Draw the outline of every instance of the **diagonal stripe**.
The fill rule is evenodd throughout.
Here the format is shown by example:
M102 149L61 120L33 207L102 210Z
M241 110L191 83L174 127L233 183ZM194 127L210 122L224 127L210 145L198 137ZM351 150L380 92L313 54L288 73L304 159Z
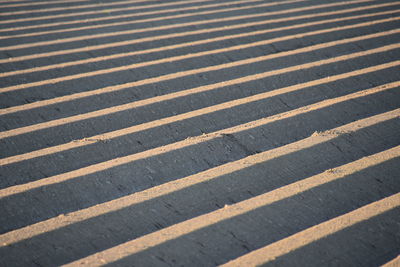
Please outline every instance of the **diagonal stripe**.
M98 117L135 108L149 104L153 104L162 101L169 100L195 93L203 92L208 89L209 90L215 89L223 86L243 83L245 81L263 78L274 75L299 69L309 68L322 65L320 61L316 61L300 65L262 73L247 76L231 80L205 86L199 88L195 88L161 96L151 98L104 109L50 121L45 122L1 132L0 135L0 139L16 135L62 125L82 120ZM356 41L400 32L400 30L391 30L393 31L384 32L336 41L329 42L288 51L259 57L242 60L225 64L217 65L200 69L202 72L219 70L263 61L316 50ZM0 110L0 115L8 114L16 110L11 108ZM350 58L351 58L353 54L349 54ZM22 108L23 106L16 106Z
M18 15L22 14L31 15L38 13L61 11L72 10L77 10L85 8L92 8L103 7L105 8L125 4L125 5L135 3L141 3L145 4L150 2L148 1L130 1L124 0L126 1L118 1L110 3L105 3L99 2L94 4L90 4L78 6L73 6L59 7L49 8L37 10L27 10L8 12L0 13L0 15L4 15L8 16L13 15ZM119 11L143 9L159 7L178 5L185 4L196 3L201 2L199 3L210 1L215 1L213 0L204 0L206 1L198 0L191 0L189 1L181 1L173 2L161 3L150 5L146 5L131 7L124 7L124 9L118 8L115 10ZM97 13L89 13L92 14L103 14L105 10L100 10L98 11L93 11ZM107 12L113 12L112 9L107 9ZM68 17L72 14L67 14ZM80 13L78 11L75 15ZM1 5L0 8L4 8ZM32 3L35 4L40 4L38 3ZM60 14L63 15L65 14Z
M30 42L26 44L22 44L9 46L5 46L2 48L12 49L16 49L61 43L75 41L114 36L125 34L129 34L160 30L196 25L208 24L212 22L235 21L233 20L255 18L267 15L271 15L293 13L293 10L297 12L302 11L312 10L325 7L343 6L343 3L331 3L329 4L315 5L298 8L281 10L279 11L265 12L260 14L244 15L214 19L208 19L206 23L199 21L169 25L165 25L156 27L133 29L108 33L94 34L89 34L81 36L64 38L57 38L57 40L49 40L37 42ZM394 2L395 3L386 3L375 5L358 7L345 10L341 10L334 12L325 12L323 13L340 14L346 12L366 10L375 8L391 6L398 6L398 3ZM88 29L96 29L113 26L133 25L131 21L127 22L119 22L103 25L94 25L78 28L79 30ZM19 37L43 35L43 32L35 32L33 33L29 33L11 36L0 37L0 39L11 39ZM266 7L284 4L286 2L273 2L271 3L266 3L254 6L257 7ZM218 10L218 12L224 12L236 10L247 9L250 7L240 7ZM49 31L51 33L55 32L57 33L74 31L70 28L65 29ZM310 15L302 15L292 17L288 20L293 20L297 18L309 18ZM252 23L245 23L240 27L252 26ZM261 21L254 25L264 24L269 21L264 19L264 23ZM317 15L316 17L322 16L322 14L312 14L313 16ZM209 13L209 11L199 12L198 15L202 13ZM232 25L229 25L229 29L236 28ZM226 26L217 28L220 29L226 29ZM367 0L361 0L361 2L365 2ZM137 21L134 22L136 25Z
M47 52L37 53L32 55L28 55L13 57L6 59L0 59L0 63L8 63L31 59L81 52L86 52L89 50L101 49L129 45L151 41L167 39L197 34L215 32L227 30L226 26L221 27L176 33L167 34L137 39L114 42L98 45L93 45L84 47ZM270 32L277 31L277 28L273 29L256 31L212 38L204 40L194 41L144 50L129 53L129 55L137 55L145 53L164 51L168 49L173 49L207 43L229 39L254 35L256 33L260 34L266 32ZM332 15L364 10L371 7L361 7L352 9L337 11L323 13L311 15L303 15L295 16L289 19L285 18L265 20L258 22L234 25L228 27L229 30L246 27L261 25L268 23L275 23L305 18L319 17L328 15ZM396 10L391 10L372 14L368 14L343 18L324 20L326 23L346 20L360 18L396 13ZM311 22L290 26L280 27L286 29L294 29L300 25L306 26L317 25L319 22ZM269 12L268 15L276 15L276 13L283 14L292 13L293 10L283 10L285 11ZM308 10L312 10L316 8L305 7L300 9ZM132 30L133 34L138 30ZM100 58L104 61L104 56ZM106 33L110 35L115 33ZM263 15L267 15L267 13L263 13Z
M136 193L81 210L69 213L67 217L56 217L0 235L0 247L22 241L44 233L49 232L86 220L110 213L173 193L195 185L216 179L219 177L243 170L252 166L283 156L288 153L293 153L321 143L322 141L314 137L310 137L285 146L286 149L279 148L264 152L236 161L219 166L175 181L170 182ZM278 192L285 192L287 198L290 193L298 194L314 187L340 179L355 173L398 157L400 156L400 146L360 159L336 168L334 172L329 173L325 172L289 185L269 193Z
M20 193L41 187L60 183L77 178L81 176L94 173L141 159L148 157L152 157L171 151L198 144L215 138L223 134L230 134L258 127L273 122L278 121L324 107L338 103L342 101L348 100L383 90L387 88L391 88L391 85L384 85L370 90L366 92L357 93L347 96L330 99L314 104L272 116L248 123L226 129L203 136L197 138L193 138L189 141L185 140L174 143L142 152L114 159L103 162L79 169L28 183L9 187L0 190L0 199L12 195ZM400 117L400 109L398 109L393 111L378 115L372 118L366 119L356 122L359 124L350 124L362 127L363 123L368 123L372 120L376 119L379 121Z
M368 26L385 22L399 20L400 18L391 18L367 22L358 24L327 29L281 37L250 43L251 44L238 45L227 48L218 49L210 51L201 52L193 54L188 54L192 57L215 54L230 51L238 50L246 48L269 44L275 42L298 38L336 31L337 30L342 30L354 28L362 26ZM97 94L101 94L114 91L117 91L136 86L172 79L203 72L203 69L196 69L194 70L184 71L160 76L146 79L139 81L127 83L115 86L111 86L93 90L60 97L43 101L49 101L53 104L60 99L76 99ZM0 88L0 93L24 89L30 89L28 87L44 85L46 81L41 81L30 83ZM179 59L184 59L188 58L188 55L184 55L179 57ZM61 78L62 82L63 77L60 78L52 79L52 84ZM106 73L107 69L102 71ZM78 76L74 75L75 78L79 76L79 73ZM95 73L101 72L100 70Z
M384 267L399 267L400 265L400 255L397 256L397 257L383 265L381 266Z
M98 266L108 263L114 262L125 257L138 253L147 249L188 234L195 231L218 223L224 220L230 219L267 205L295 195L320 185L317 176L311 177L312 181L311 184L305 184L303 189L296 184L292 184L250 199L232 205L224 208L174 225L111 248L89 256L71 263L63 266L76 266L84 264L92 266ZM244 258L240 258L235 262L228 263L227 266L255 266L267 260L271 260L290 251L315 241L355 224L369 219L392 209L400 206L400 193L394 195L372 203L350 212L302 231L289 237L276 242L268 246L249 254Z
M400 192L391 196L367 205L348 213L304 230L286 238L278 241L260 249L251 252L243 256L220 266L232 267L235 266L258 266L272 261L277 258L325 237L331 235L351 226L367 220L385 212L400 206Z
M71 0L67 1L63 0L65 1L44 1L40 2L22 3L17 3L6 5L1 5L0 8L20 7L25 7L25 6L29 7L39 5L53 4L57 4L62 3L60 4L69 3L83 3L88 1L86 0ZM21 0L9 0L5 1L1 1L0 3L21 2L19 1Z
M90 137L87 139L96 140L102 140L105 138L110 139L133 133L142 130L167 124L172 122L177 121L194 116L199 116L216 110L212 109L220 106L222 109L242 104L245 101L253 98L262 97L266 98L282 94L304 89L308 87L314 86L335 81L335 80L344 79L371 72L400 65L400 60L394 63L393 62L350 72L316 80L279 89L258 95L253 96L243 99L236 100L228 102L231 106L225 106L224 103L214 106L209 107L175 116L154 121L143 124L130 127L103 134ZM6 158L0 159L0 166L34 158L37 157L48 155L75 148L81 147L90 144L85 142L72 142L74 141L60 145L34 151ZM393 88L399 86L399 82L395 82L385 85L389 88Z
M0 21L0 25L3 24L10 23L25 22L29 22L47 19L68 18L73 18L77 16L84 15L100 14L104 14L104 10L100 11L94 11L76 12L73 14L65 14L51 15L36 17L32 17L16 19L6 20ZM141 12L139 16L146 15L154 15L163 14L175 11L186 11L197 10L200 8L197 6L194 7L175 8L168 10ZM201 8L207 8L225 6L233 5L241 3L246 4L263 1L264 0L252 0L252 2L247 1L243 0L239 0L232 2L212 4L201 6ZM114 12L132 10L140 9L137 7L123 7L125 8L120 8L106 9L107 13ZM215 0L188 0L183 3L190 3L214 1ZM173 3L176 5L176 2Z
M151 49L149 51L155 51L168 50L172 48L189 46L236 38L281 31L299 28L321 24L368 17L380 15L393 14L393 11L386 11L372 14L368 14L346 17L344 20L343 18L326 20L311 22L276 28L265 30L254 31L250 32L231 35L206 39L193 42L185 43L178 45L166 46L161 48ZM0 73L0 77L5 77L13 75L35 72L57 68L71 66L85 63L89 63L103 61L110 59L122 58L142 54L149 50L143 50L141 51L136 51L110 55L109 56L93 57L88 59L62 63L38 67L33 68L35 69L26 69ZM160 59L151 61L132 64L115 68L111 68L89 73L100 73L115 70L122 70L125 68L139 67L166 62L170 62L174 60L184 59L190 56L206 55L208 52L201 52L197 53L193 53L189 55L184 55ZM236 26L231 26L230 29L237 28L260 25L267 23L268 21L243 24ZM320 13L314 17L317 17L327 15L331 15L332 13L339 14L345 13L344 11L337 12ZM360 8L346 10L346 13L361 10ZM287 21L289 20L284 18L282 19L273 20L274 22ZM137 43L144 40L142 39L137 39L131 42ZM305 15L301 18L310 18L310 15ZM63 78L55 78L51 81L57 81ZM63 77L74 77L78 75L71 75ZM217 29L209 29L208 32L213 31ZM217 30L226 29L225 26ZM219 51L222 49L218 49L215 51ZM209 53L213 51L209 49ZM19 85L23 87L27 85Z
M18 27L13 27L12 29L13 31L33 29L44 28L54 26L68 25L72 24L94 22L101 22L116 19L128 18L131 19L137 17L137 15L127 14L122 15L118 15L105 17L95 18L90 18L83 20L77 20L61 22L40 24L41 25L30 25ZM216 10L199 12L187 14L183 14L160 17L156 18L142 19L135 19L135 23L139 23L157 21L162 21L167 19L171 19L182 18L200 15L210 14L214 14L226 11L249 9L250 7L245 6L243 7L238 7ZM257 5L250 6L251 8L263 7L267 5L276 5L281 3L283 4L287 3L308 1L310 0L286 0L288 1L277 2L273 2ZM9 33L10 29L0 29L0 33L5 31ZM357 1L361 1L365 2L376 1L374 0L354 0ZM124 24L114 24L110 23L105 25L126 25ZM133 24L129 21L128 24ZM126 23L128 22L120 22L122 23Z
M200 18L200 20L191 22L183 23L178 23L167 25L136 29L136 30L131 33L137 33L160 30L179 28L189 26L207 24L216 22L231 21L242 19L255 18L263 16L271 12L263 12L265 13L247 15L231 16L227 16L223 18L214 19ZM73 28L60 29L54 30L26 33L3 36L0 36L0 40L3 39L11 39L23 37L35 36L56 33L71 32L90 29L99 29L108 27L113 26L120 26L131 25L137 23L137 21L134 22L130 21L125 21L121 22L117 22L98 25L81 26ZM218 13L224 12L240 10L245 9L249 7L235 7L222 9L217 10ZM199 15L209 14L210 11L204 11L194 14ZM264 7L268 4L263 4L252 6L252 8L257 7ZM385 3L384 6L396 5L398 3ZM286 2L276 2L275 1L275 5L280 5ZM267 6L272 6L274 2L270 2ZM373 1L371 0L365 0L364 2ZM331 4L327 4L328 6L333 5ZM211 11L214 14L216 11ZM293 10L291 9L285 9L288 10Z

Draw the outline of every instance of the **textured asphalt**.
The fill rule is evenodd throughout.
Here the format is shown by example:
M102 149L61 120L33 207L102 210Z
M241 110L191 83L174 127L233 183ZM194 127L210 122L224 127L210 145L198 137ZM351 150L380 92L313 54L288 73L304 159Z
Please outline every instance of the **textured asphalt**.
M123 266L360 266L400 266L400 84L400 2L395 0L251 0L108 0L65 0L9 1L1 0L0 6L0 266L96 266L100 265Z

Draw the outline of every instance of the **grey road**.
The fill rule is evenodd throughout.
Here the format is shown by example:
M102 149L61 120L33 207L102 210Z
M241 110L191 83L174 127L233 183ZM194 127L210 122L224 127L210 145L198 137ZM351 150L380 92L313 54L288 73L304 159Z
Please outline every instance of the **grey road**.
M37 0L0 1L0 266L99 266L257 266L400 266L400 95L400 2L396 0L165 0Z

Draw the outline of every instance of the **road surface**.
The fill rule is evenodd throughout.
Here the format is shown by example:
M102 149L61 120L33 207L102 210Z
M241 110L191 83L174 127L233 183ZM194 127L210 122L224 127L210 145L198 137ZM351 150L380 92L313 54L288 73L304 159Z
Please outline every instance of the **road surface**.
M358 0L344 1L322 0L109 0L67 0L10 1L0 0L0 266L110 265L115 266L361 266L400 265L400 85L400 2L396 0Z

